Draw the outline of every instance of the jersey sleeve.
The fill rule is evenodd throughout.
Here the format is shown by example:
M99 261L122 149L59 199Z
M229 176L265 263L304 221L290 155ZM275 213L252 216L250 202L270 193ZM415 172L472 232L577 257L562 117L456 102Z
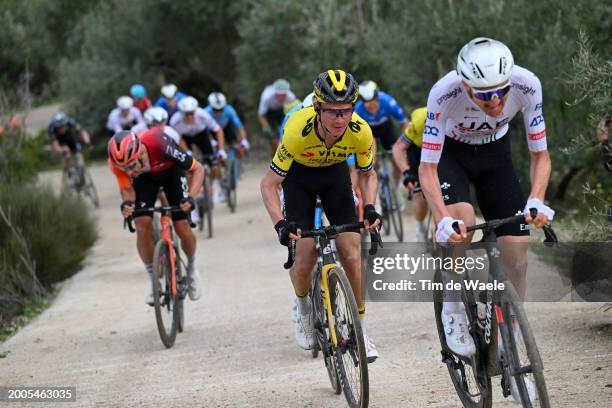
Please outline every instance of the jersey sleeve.
M175 143L171 138L164 134L162 138L164 145L164 152L166 156L166 159L172 162L176 165L186 170L190 170L192 166L194 160L192 156L188 154Z
M437 101L441 93L444 94L444 88L434 86L429 94L427 105L427 115L425 125L423 132L423 138L421 156L421 161L429 163L438 163L441 157L445 136L444 124L446 119L443 111L444 107L439 105Z
M274 156L271 162L270 167L275 173L285 178L293 162L295 155L299 153L299 142L302 137L302 129L299 128L299 121L291 120L294 116L290 117L285 126L283 137L278 146Z
M109 158L107 163L110 169L116 177L117 183L120 189L127 189L133 187L129 178L125 173L121 171L114 165L112 163Z
M120 128L118 120L119 110L117 109L113 109L110 113L108 117L106 127L110 130L114 132L118 132L117 128L119 127L119 131L121 127Z
M407 119L405 114L402 108L401 107L393 97L389 96L389 106L391 114L400 124L404 123Z
M374 140L371 128L365 121L366 120L358 119L351 123L355 123L361 129L360 137L356 146L356 150L355 154L356 160L356 166L360 171L365 172L370 171L373 167L373 148Z
M526 101L522 112L527 136L527 141L529 150L534 152L547 150L546 128L543 114L542 89L540 81L534 74L529 84L534 91L533 94L529 93L525 95Z
M244 126L243 125L237 113L233 107L229 106L227 106L228 111L230 116L230 120L232 124L235 128L241 128Z
M269 87L266 87L262 93L260 97L260 100L258 108L258 115L263 117L266 113L268 108L268 103L267 101L269 93Z
M214 132L218 132L221 128L217 122L209 113L202 109L199 109L198 111L202 118L205 125Z

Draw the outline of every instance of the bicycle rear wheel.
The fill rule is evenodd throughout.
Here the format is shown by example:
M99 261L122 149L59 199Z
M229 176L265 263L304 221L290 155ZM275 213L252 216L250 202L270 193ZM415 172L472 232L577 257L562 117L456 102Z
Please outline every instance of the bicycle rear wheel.
M213 234L212 221L212 216L213 204L211 191L209 191L210 181L207 175L206 177L205 175L203 183L201 203L199 206L199 214L200 218L199 223L199 230L202 231L206 230L205 235L208 235L208 238L212 238Z
M514 377L516 384L516 391L519 395L523 407L534 407L549 408L550 404L543 373L543 366L539 352L525 312L514 287L510 281L505 281L505 289L500 295L501 299L496 309L504 351L501 361L504 371L502 386L505 396L510 395L510 376ZM512 324L513 319L519 324Z
M446 364L451 380L462 403L465 408L490 408L492 405L491 378L487 369L484 346L481 348L479 342L475 340L476 346L476 353L472 358L468 359L454 354L448 347L446 343L445 332L441 316L443 303L442 299L442 291L436 291L434 294L434 310L437 329L441 347L442 361ZM465 292L464 303L466 303L466 310L470 327L475 327L474 317L471 311L475 309L470 305L475 305L475 301L472 292ZM435 282L442 282L441 271L437 270L434 279Z
M313 283L311 293L311 297L315 321L314 325L317 338L317 345L312 352L312 357L316 358L318 354L318 350L321 350L328 375L332 388L336 394L340 394L342 390L340 383L336 364L331 345L331 338L327 314L323 306L321 288L319 279L321 275L315 271L313 274Z
M90 173L86 167L83 168L84 186L84 191L86 195L90 198L93 204L97 208L99 208L99 199L97 191Z
M225 183L226 190L226 194L228 206L231 212L234 213L236 209L236 164L235 160L230 160L226 163L228 163L226 169L227 175Z
M176 264L177 294L177 302L178 314L177 329L179 333L182 333L184 329L184 300L188 292L189 283L188 282L188 278L184 270L182 262L177 255ZM179 248L175 245L175 253L179 255Z
M176 295L171 293L172 276L170 253L168 242L164 240L159 240L155 246L153 262L153 289L155 313L158 330L162 343L168 348L172 347L175 341L177 332L180 308L177 304L178 299Z
M387 183L386 189L387 187L388 199L389 201L388 206L389 218L392 223L393 229L398 239L398 243L403 241L403 229L402 216L401 212L399 208L399 204L395 188L391 188Z
M348 404L352 408L368 407L369 397L369 385L367 360L364 340L356 302L353 293L351 286L345 273L339 268L335 267L329 270L328 279L332 312L334 319L334 326L331 330L335 330L338 345L332 347L339 377L340 383Z

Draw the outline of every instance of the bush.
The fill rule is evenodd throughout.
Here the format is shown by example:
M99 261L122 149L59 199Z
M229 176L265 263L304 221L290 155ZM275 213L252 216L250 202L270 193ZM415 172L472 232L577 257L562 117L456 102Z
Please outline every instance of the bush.
M86 204L75 196L55 196L48 187L18 184L5 184L0 186L0 317L21 311L23 296L38 296L53 284L69 277L77 272L89 249L97 238L94 218L89 214Z

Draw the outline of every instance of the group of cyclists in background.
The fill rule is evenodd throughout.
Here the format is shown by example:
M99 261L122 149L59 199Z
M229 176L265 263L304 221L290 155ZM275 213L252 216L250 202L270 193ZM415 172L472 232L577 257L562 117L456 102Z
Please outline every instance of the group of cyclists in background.
M485 220L525 213L525 221L500 228L496 233L501 246L505 248L507 272L522 298L526 288L527 247L514 245L528 242L530 224L540 228L552 220L555 212L543 202L551 170L542 105L542 91L539 79L529 70L515 65L511 51L499 41L478 37L461 48L455 68L432 86L427 102L406 115L395 99L370 79L358 83L350 73L336 68L324 71L313 82L313 92L300 101L291 90L289 82L280 78L263 89L256 116L273 154L270 168L261 181L262 197L282 246L297 240L295 263L290 273L296 296L292 313L297 344L306 349L314 348L312 304L309 295L311 275L316 259L313 239L300 238L300 231L312 229L315 203L318 196L331 225L358 222L354 190L359 188L366 228L372 231L379 230L383 218L377 198L376 152L381 150L392 154L394 189L406 197L410 191L416 228L412 242L426 241L425 218L430 210L436 225L435 238L438 243L470 242L464 224L473 225L476 219L468 185L473 184L480 209ZM154 207L161 189L169 206L179 206L184 212L172 212L174 226L188 260L189 296L194 301L201 296L201 279L195 262L196 240L188 221L188 215L198 216L195 210L205 172L210 171L215 202L224 201L220 163L227 159L230 147L242 156L250 147L242 121L223 93L211 92L205 106L172 84L163 85L159 99L152 104L143 86L135 83L108 116L108 164L116 176L122 198L121 215L135 218L138 252L152 280L152 212L134 212L138 208ZM445 296L442 314L447 343L454 353L468 357L474 353L474 344L467 327L463 303L450 295ZM341 233L336 243L340 260L351 283L361 318L365 319L365 304L362 294L359 231ZM531 191L526 198L510 155L509 123L519 111L523 114L530 156ZM53 149L67 158L80 152L80 144L90 145L90 135L68 116L59 111L52 118L48 132L54 136ZM379 353L367 333L364 320L362 326L369 362L377 358ZM146 303L153 304L151 288L147 290ZM453 279L455 272L446 270L445 281ZM537 216L532 219L529 209L537 208ZM196 146L200 156L193 155Z

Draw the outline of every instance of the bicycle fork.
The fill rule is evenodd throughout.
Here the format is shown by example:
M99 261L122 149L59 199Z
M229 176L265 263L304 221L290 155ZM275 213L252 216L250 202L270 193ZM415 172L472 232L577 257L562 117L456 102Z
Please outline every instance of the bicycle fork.
M175 296L177 292L176 271L176 257L175 250L170 234L170 221L169 216L161 214L163 215L160 217L161 227L161 239L165 240L169 246L169 250L171 270L171 286L170 290L172 296Z

